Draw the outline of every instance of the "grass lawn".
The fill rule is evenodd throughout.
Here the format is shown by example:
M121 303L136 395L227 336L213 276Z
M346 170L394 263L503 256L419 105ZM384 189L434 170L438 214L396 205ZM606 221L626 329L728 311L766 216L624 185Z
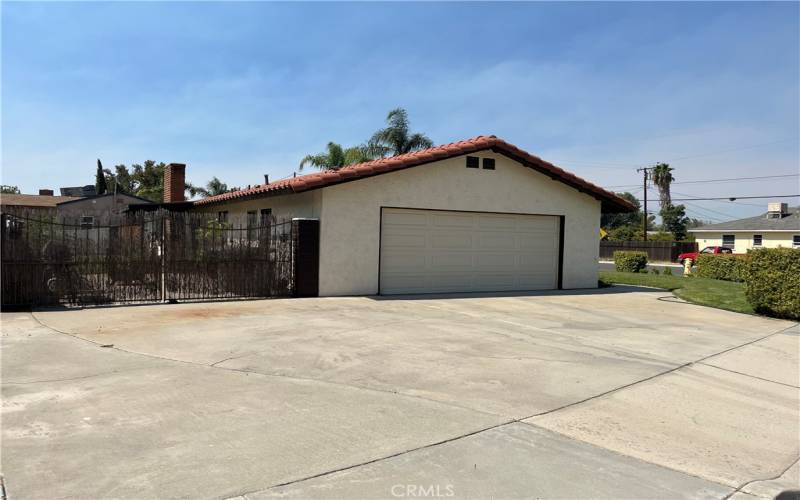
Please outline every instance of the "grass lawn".
M678 297L692 303L743 313L754 314L753 310L745 297L744 284L740 283L695 277L685 278L679 275L661 275L608 271L601 270L598 275L601 281L608 284L623 284L644 286L669 290Z

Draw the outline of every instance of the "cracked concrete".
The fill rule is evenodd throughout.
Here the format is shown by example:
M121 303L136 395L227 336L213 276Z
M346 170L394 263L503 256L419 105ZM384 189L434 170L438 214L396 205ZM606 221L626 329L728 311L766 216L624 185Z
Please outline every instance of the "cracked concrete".
M42 311L2 315L3 471L9 494L24 497L228 497L237 495L342 498L392 497L394 484L452 484L458 497L711 497L763 494L740 485L781 474L797 455L797 359L800 339L791 323L657 300L663 294L622 288L595 292L486 297L329 298ZM779 483L752 483L772 492Z

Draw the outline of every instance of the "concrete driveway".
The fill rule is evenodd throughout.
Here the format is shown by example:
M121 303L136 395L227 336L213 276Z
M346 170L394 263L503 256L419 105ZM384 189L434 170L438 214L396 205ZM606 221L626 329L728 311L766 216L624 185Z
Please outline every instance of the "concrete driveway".
M2 314L2 470L8 498L316 498L708 498L770 496L784 489L799 489L800 329L796 324L685 304L666 293L615 287L596 291L504 296L292 299L42 311Z

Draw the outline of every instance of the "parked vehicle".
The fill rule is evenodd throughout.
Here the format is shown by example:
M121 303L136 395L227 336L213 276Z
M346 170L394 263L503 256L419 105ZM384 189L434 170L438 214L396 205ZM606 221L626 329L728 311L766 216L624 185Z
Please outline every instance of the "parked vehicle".
M709 246L704 248L698 252L688 252L680 254L679 253L678 260L680 263L685 264L685 259L690 259L696 263L698 255L702 254L721 255L719 254L729 255L733 255L733 250L729 248L720 246Z

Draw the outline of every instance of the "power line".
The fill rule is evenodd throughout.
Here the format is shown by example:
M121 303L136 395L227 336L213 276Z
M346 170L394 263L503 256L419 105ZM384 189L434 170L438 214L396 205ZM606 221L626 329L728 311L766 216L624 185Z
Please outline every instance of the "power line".
M796 198L800 197L800 193L795 195L779 195L757 196L742 196L720 197L698 198L673 198L672 201L698 201L721 200L725 200L734 201L738 199L756 199L779 198Z
M758 176L750 177L727 178L723 179L712 179L696 180L673 182L670 185L683 184L693 184L719 182L729 182L750 180L771 179L777 178L800 177L800 174L783 174L779 175ZM618 185L606 186L606 188L623 187L632 187L639 186L639 184L631 184L627 185Z
M751 149L788 142L796 142L800 139L794 138L789 138L780 140L747 146L731 148L717 151L672 158L664 160L663 162L668 162L686 159L717 155L732 152ZM554 163L564 165L584 163L588 167L614 169L633 168L648 162L643 162L626 164L622 164L603 162L575 160L554 160Z

